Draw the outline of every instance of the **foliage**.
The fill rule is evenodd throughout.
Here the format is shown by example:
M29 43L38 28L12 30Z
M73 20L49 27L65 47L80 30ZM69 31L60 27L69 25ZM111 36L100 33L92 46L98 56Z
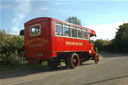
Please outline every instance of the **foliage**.
M95 42L95 47L97 47L99 51L103 51L116 52L128 52L128 23L124 23L124 24L119 26L119 29L117 29L116 35L114 39L110 41L106 40L101 40L103 39L97 40Z
M2 30L0 30L0 59L1 61L0 62L8 64L16 64L20 63L23 56L24 50L23 45L24 47L24 39L22 37L18 36L14 36L6 34L6 32Z
M120 52L128 52L128 23L124 23L123 25L120 25L115 37L115 39L113 41L113 45L115 49L115 51Z
M112 41L105 40L99 39L97 40L96 40L94 45L97 49L98 47L98 51L108 51L108 52L112 50L110 50L111 48Z
M81 25L81 23L80 19L79 19L75 16L73 16L66 19L66 21L70 23L76 24L77 25Z

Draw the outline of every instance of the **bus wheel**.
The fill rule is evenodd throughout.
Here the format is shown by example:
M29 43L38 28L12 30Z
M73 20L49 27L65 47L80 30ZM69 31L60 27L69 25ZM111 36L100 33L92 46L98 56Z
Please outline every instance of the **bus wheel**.
M68 64L71 69L73 69L78 66L79 66L80 62L79 56L75 53L74 53L69 57L68 58Z
M99 62L99 55L96 54L95 59L94 60L96 64Z
M53 68L51 69L56 69L58 66L59 65L58 62L54 61L48 61L48 67Z

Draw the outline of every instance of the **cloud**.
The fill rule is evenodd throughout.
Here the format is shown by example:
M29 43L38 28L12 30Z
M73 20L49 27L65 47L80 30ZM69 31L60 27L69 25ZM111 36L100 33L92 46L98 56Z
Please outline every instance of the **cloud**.
M106 24L95 25L89 26L85 26L92 29L96 31L97 37L94 39L98 39L109 40L114 39L114 38L116 34L117 30L121 24L125 23L127 22L118 22L120 23Z
M58 1L53 3L56 5L69 5L74 4L74 2L70 1Z
M15 0L16 5L14 9L15 15L14 19L13 17L12 20L13 26L11 27L14 34L19 34L19 32L21 28L19 28L20 24L25 18L27 14L31 11L31 0L22 0L24 1Z
M64 5L66 3L60 2L55 2L55 5Z
M42 7L41 6L40 11L48 11L49 8L46 8Z

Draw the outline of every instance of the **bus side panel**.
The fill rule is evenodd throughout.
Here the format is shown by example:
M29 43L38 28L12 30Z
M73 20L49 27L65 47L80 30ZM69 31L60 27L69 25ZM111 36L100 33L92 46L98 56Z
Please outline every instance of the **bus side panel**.
M90 46L91 46L89 42L89 40L82 40L83 44L83 48L82 46L83 50L88 51L90 50Z
M82 51L80 52L89 51L90 49L90 45L89 40L83 40L71 38L63 37L59 37L57 36L55 37L56 41L56 51L59 52L75 52L80 51L78 52Z
M64 51L64 38L62 37L57 37L56 35L55 40L56 46L56 50L57 52L61 52Z
M71 38L64 38L64 39L63 43L64 42L63 46L64 44L64 51L69 52L71 51L72 47L69 45L67 45L70 40L71 42Z

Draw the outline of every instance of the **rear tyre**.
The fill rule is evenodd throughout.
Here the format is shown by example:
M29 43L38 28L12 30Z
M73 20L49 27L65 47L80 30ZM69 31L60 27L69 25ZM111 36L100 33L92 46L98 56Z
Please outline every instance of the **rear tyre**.
M48 61L48 67L53 68L51 69L56 69L58 66L60 64L56 61Z
M78 65L79 67L80 61L79 56L75 53L72 54L72 55L68 57L68 64L71 69L73 69L77 67Z

